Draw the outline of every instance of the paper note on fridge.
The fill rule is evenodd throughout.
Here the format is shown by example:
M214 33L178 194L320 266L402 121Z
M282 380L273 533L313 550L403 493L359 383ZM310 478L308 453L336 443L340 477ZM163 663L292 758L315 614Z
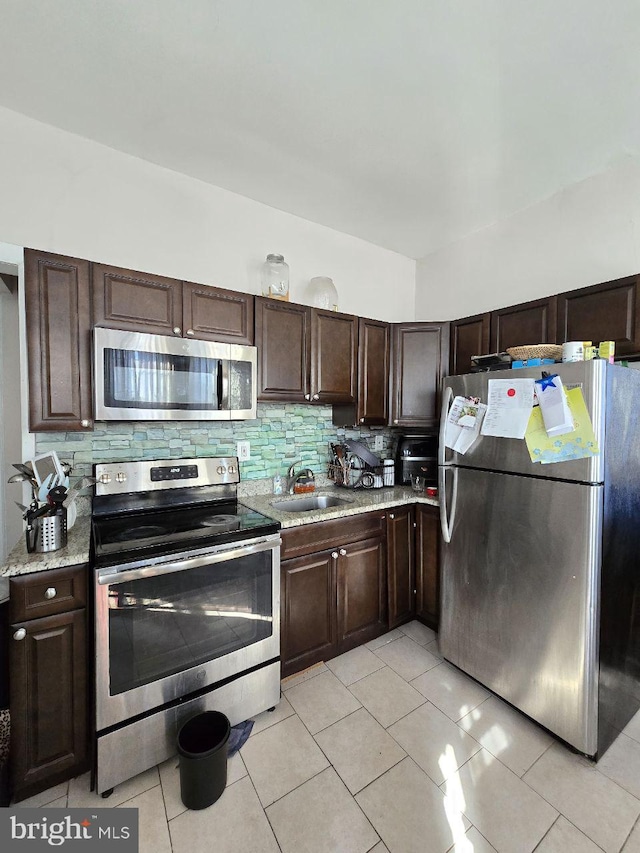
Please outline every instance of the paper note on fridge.
M536 407L532 412L525 438L531 461L547 464L567 461L599 455L599 447L581 389L577 387L566 392L567 402L575 427L573 431L559 436L548 436L540 407Z
M487 407L483 404L461 396L456 396L450 409L446 420L444 440L445 446L461 454L465 454L475 442L480 434L480 429Z
M548 437L560 436L574 431L574 421L568 405L567 396L561 379L556 373L535 381L536 395Z
M509 438L524 438L534 401L534 379L489 379L488 384L488 405L481 429L481 435Z

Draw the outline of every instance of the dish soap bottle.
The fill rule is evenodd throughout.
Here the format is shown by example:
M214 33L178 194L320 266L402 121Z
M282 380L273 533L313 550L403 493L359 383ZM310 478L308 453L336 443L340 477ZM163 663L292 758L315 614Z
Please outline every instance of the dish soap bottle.
M272 483L273 487L273 495L282 495L284 491L284 487L283 480L282 476L277 472L273 477Z

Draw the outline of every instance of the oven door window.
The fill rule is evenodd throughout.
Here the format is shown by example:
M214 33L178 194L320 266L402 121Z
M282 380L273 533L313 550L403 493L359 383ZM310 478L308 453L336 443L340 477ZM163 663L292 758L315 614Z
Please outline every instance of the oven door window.
M106 348L104 352L105 366L105 405L109 407L157 410L219 410L222 406L223 387L222 364L221 359Z
M205 663L252 645L273 635L272 571L271 552L265 551L221 563L109 585L108 602L110 695L115 695Z

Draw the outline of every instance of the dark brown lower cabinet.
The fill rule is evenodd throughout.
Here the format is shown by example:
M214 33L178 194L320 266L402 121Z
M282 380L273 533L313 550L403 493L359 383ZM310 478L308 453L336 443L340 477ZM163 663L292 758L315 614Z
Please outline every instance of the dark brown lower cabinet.
M416 504L416 554L415 565L416 595L415 612L417 617L433 628L437 630L439 617L439 558L440 524L438 508L424 504Z
M354 648L378 636L386 630L386 572L384 539L378 537L347 545L339 549L337 557L332 554L337 566L337 653L339 654Z
M387 629L386 584L385 513L367 513L356 517L309 524L283 531L281 555L281 656L283 677L297 672L320 661L328 660L383 633Z
M88 661L87 656L86 565L69 569L59 569L11 578L10 585L11 638L10 649L11 776L14 800L21 800L85 771L89 764L88 731ZM26 618L37 612L41 604L40 615L36 618Z
M413 506L395 508L387 513L387 530L388 604L388 623L390 629L410 620L414 614L415 607L414 513Z
M336 639L336 623L335 566L330 550L284 561L281 566L281 646L282 674L287 675L301 670L319 661L328 659L335 655Z

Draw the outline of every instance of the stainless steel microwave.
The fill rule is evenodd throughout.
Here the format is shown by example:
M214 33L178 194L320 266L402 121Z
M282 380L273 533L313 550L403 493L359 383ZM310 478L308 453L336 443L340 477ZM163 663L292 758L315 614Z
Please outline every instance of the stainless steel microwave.
M251 419L256 417L257 367L257 351L255 347L170 337L97 327L94 331L94 361L95 421L156 420L228 420Z

